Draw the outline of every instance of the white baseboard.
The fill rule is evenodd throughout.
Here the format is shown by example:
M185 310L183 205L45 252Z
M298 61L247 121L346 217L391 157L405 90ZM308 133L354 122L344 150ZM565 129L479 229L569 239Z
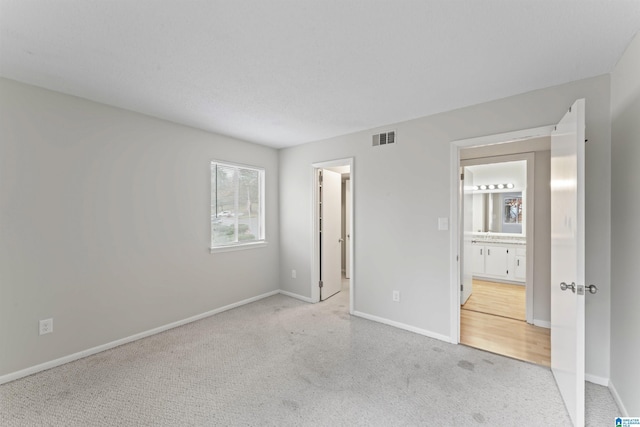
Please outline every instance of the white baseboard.
M283 295L291 297L309 303L316 303L309 297L305 297L291 292L280 290L279 293Z
M162 326L127 337L101 345L69 355L24 369L19 371L0 376L0 384L2 384L68 363L85 357L129 343L171 329L196 321L200 320L225 311L244 305L278 294L280 291L276 290L221 307L216 309Z
M587 373L585 373L585 380L592 383L603 386L608 387L610 383L608 378L598 376Z
M514 285L521 286L526 286L526 282L522 281L520 281L506 280L500 277L494 277L482 276L474 274L473 277L475 279L492 282L496 282Z
M613 398L621 412L622 417L628 417L630 416L617 391L614 385L611 381L609 381L609 385L608 387L613 397Z
M451 338L447 336L419 328L399 322L394 321L387 319L357 311L353 311L353 315L369 320L384 324L419 334L425 336L447 342L447 343L451 343Z
M540 320L538 319L534 319L532 323L536 326L545 328L549 329L551 328L551 324L550 321Z

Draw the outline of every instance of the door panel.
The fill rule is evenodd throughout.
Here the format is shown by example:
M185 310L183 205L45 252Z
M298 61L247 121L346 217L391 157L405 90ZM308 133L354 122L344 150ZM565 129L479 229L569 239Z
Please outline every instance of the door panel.
M508 268L508 248L497 246L486 246L485 249L486 253L485 260L485 273L489 275L501 277L506 277Z
M551 138L551 367L566 407L575 426L584 426L585 404L584 400L585 346L585 263L584 188L585 100L581 99L576 101L568 112L558 124ZM561 290L560 283L574 284L576 289Z
M342 252L341 233L341 211L342 207L341 194L341 174L326 169L322 169L321 206L321 278L323 285L320 291L321 300L324 300L335 294L341 290L341 256Z
M461 305L464 305L472 293L473 265L473 246L471 242L473 229L473 185L474 181L472 172L466 168L464 169L462 206L463 214L463 240L462 244L463 250L462 264L461 268L462 274L462 278Z
M522 281L526 280L526 256L516 256L515 259L515 265L514 278L517 280L522 280Z
M485 272L485 247L482 245L472 245L473 249L473 265L472 272L477 275L483 275Z
M351 190L350 186L351 182L350 179L347 179L345 185L345 277L349 280L351 274L350 270L351 256L351 230L350 228L351 224L350 220L351 216Z

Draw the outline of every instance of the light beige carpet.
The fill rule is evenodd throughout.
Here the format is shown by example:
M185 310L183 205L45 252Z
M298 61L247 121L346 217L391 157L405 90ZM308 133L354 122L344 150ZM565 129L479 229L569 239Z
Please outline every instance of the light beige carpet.
M152 426L213 425L217 426L258 425L394 426L399 425L484 425L555 426L571 425L549 369L458 345L453 345L348 315L348 292L343 292L323 303L313 305L278 295L175 329L0 386L0 426ZM587 422L594 426L608 425L618 411L606 387L588 385Z

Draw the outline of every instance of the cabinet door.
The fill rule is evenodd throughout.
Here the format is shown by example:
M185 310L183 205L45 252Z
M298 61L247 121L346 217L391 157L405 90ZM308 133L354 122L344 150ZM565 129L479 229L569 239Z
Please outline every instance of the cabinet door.
M481 245L473 245L473 255L472 260L473 274L480 274L480 275L485 273L485 247Z
M526 280L526 256L516 256L515 261L515 279L518 280Z
M508 273L508 248L499 246L486 246L485 267L485 274L500 277L506 277Z

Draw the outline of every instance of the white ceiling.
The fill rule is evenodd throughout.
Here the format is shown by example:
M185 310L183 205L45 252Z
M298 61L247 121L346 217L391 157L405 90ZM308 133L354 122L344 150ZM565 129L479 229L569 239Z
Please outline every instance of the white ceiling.
M610 72L640 26L640 1L636 0L300 0L195 1L191 0L0 0L0 76L274 147L284 147L368 129Z

